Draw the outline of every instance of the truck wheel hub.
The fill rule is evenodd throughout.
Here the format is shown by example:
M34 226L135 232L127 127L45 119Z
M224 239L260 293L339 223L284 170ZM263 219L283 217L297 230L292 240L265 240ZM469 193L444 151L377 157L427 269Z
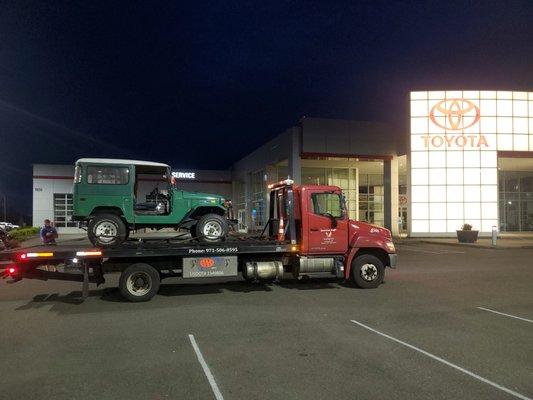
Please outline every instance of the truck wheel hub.
M136 296L142 296L149 292L152 286L152 281L151 277L147 274L143 272L138 272L133 274L128 278L127 283L127 288L130 293Z
M361 277L366 281L370 282L376 279L378 274L377 269L373 264L365 264L360 269L361 273Z
M215 221L211 221L206 223L203 229L203 232L204 236L208 237L212 237L216 238L221 236L222 234L222 229L221 224Z

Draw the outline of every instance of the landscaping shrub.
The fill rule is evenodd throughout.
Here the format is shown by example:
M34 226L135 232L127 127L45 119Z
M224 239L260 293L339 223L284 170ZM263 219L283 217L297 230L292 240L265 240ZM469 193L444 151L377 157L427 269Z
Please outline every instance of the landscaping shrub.
M28 239L32 236L38 234L40 229L37 227L27 227L29 228L24 228L14 229L10 231L9 230L9 235L12 240L15 240L20 242Z

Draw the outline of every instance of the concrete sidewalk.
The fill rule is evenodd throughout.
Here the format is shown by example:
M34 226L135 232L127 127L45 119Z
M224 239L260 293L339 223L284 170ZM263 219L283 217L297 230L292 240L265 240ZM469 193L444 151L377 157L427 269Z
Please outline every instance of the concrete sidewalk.
M492 245L491 238L479 238L476 243L459 243L457 238L408 238L396 239L395 243L399 244L420 243L424 243L445 245L480 248L501 249L533 249L533 236L526 235L522 236L505 234L498 238L495 246Z

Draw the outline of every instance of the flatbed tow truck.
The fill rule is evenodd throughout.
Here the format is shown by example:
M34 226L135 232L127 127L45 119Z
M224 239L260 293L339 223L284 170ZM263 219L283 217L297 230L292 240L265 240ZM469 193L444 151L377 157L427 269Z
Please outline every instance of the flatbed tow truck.
M224 241L216 243L201 243L197 239L178 235L174 238L162 240L129 240L115 248L95 248L72 245L40 246L0 252L0 260L8 264L1 274L10 284L25 279L82 281L82 297L88 297L89 283L101 284L105 282L105 275L112 272L120 272L119 288L122 295L128 300L137 302L150 300L158 291L162 279L172 277L204 279L241 276L248 281L277 281L310 277L324 277L350 281L356 286L363 288L377 288L383 281L386 267L396 267L397 257L390 231L384 228L358 221L349 220L341 189L335 186L315 185L294 185L292 181L286 180L270 186L269 218L261 234L257 236L232 235Z

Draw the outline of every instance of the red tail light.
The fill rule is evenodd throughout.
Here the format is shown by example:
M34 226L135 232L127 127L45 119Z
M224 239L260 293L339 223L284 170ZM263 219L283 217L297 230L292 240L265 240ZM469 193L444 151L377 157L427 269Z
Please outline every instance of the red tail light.
M11 275L16 273L16 268L12 266L13 267L8 267L8 273Z

